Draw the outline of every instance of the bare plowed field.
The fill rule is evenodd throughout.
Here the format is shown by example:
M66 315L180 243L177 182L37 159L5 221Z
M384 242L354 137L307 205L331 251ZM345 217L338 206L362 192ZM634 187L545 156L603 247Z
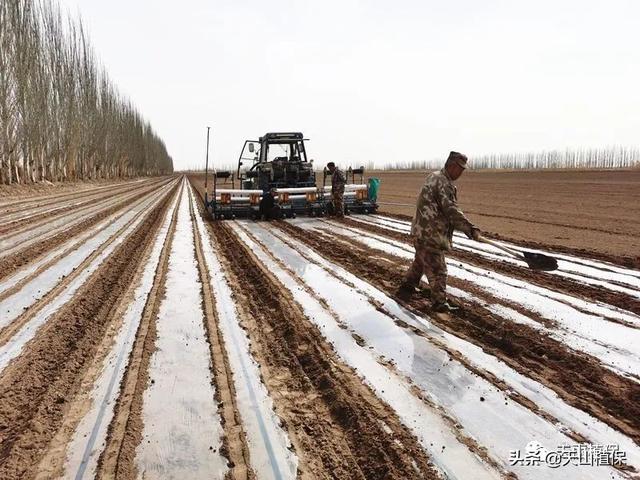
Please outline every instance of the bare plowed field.
M450 299L462 307L458 315L433 314L427 284L409 299L397 297L396 289L413 255L406 219L391 215L350 216L343 220L308 218L269 222L241 220L214 222L202 211L202 178L194 176L157 178L0 201L0 479L8 479L364 479L640 479L640 271L603 257L625 253L580 254L578 244L554 252L560 264L556 272L532 272L494 248L456 235L454 251L448 259Z
M550 246L554 249L576 254L594 256L640 269L640 169L604 171L530 171L496 172L468 171L457 181L459 202L464 211L481 229L498 235L507 240L531 246ZM423 171L386 171L369 173L381 179L380 196L381 211L410 217L414 214L416 197L427 174Z

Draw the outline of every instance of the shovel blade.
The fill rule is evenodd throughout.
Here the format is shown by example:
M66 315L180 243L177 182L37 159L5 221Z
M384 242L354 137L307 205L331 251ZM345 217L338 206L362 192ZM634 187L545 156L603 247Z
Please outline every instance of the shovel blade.
M522 253L526 262L531 269L535 270L548 271L552 271L557 269L558 265L557 260L553 257L538 253L524 251Z

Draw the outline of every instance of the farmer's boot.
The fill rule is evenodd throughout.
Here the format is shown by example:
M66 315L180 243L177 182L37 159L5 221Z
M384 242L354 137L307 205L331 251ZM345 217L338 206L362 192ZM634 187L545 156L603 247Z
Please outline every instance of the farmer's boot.
M413 294L420 292L420 290L409 282L404 281L400 285L397 290L397 296L404 300L408 300Z

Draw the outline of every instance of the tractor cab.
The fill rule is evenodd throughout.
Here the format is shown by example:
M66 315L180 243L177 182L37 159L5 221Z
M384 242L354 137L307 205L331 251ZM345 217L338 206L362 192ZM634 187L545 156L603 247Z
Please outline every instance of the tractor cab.
M257 141L247 140L244 144L238 163L236 178L240 181L243 189L263 191L280 188L315 187L316 183L312 162L308 161L302 132L286 132L284 133L267 133Z

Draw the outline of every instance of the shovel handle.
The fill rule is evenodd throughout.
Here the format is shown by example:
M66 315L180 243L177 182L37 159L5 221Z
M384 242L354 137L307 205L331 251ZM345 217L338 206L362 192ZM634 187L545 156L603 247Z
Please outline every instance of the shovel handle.
M498 243L492 240L486 238L480 235L478 239L479 242L489 244L505 252L518 259L523 260L524 256L520 252L513 250Z

